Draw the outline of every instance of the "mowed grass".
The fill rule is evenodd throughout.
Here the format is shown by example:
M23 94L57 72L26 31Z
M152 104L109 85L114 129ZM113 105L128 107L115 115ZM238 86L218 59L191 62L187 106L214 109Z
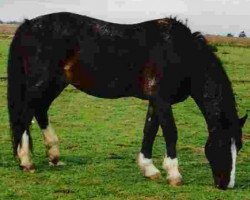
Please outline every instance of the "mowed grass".
M61 158L68 165L59 167L50 167L47 160L40 130L35 122L31 128L34 146L33 159L37 169L34 174L25 173L21 171L12 155L6 103L6 81L0 81L0 193L0 199L136 199L184 199L250 199L250 124L248 120L243 130L244 134L244 146L238 157L237 164L236 186L233 190L221 191L214 188L211 171L206 160L203 149L207 136L206 124L199 110L191 98L173 107L179 133L178 150L180 169L183 176L184 186L174 188L168 185L166 181L166 174L161 167L165 150L165 143L160 131L154 145L153 157L156 165L162 171L162 179L155 181L146 180L141 174L136 164L136 156L140 149L145 116L147 108L147 102L134 98L124 98L113 100L96 98L80 92L71 87L66 88L62 94L55 100L49 112L50 120L59 136L60 140ZM250 48L219 46L217 54L222 60L232 82L237 102L237 107L240 115L245 114L246 110L250 110ZM0 77L6 76L6 70L9 39L0 39Z

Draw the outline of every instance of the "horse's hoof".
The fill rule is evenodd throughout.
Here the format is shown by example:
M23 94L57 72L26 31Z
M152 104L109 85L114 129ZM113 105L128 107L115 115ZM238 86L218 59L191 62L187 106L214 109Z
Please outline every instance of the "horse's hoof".
M32 163L31 165L21 166L20 167L24 172L33 173L35 172L35 167Z
M172 186L176 187L177 186L181 186L182 184L182 179L178 177L179 178L176 178L168 179L168 183Z
M51 166L64 166L67 164L61 161L55 162L50 161L49 164Z
M55 156L57 157L49 158L49 165L52 166L57 166L57 165L59 162L59 157Z
M143 176L149 179L154 180L159 179L161 176L160 172L154 165L152 161L152 159L149 159L145 158L143 154L141 153L139 153L137 157L137 165L138 165L140 169L143 174Z
M145 177L150 179L151 180L156 180L161 178L161 173L159 172L156 173L147 177L145 175Z

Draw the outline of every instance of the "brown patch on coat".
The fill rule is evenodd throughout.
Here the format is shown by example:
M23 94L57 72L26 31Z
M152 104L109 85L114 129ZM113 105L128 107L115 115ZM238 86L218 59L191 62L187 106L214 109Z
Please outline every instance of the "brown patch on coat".
M80 63L80 51L76 52L65 60L64 65L64 72L66 77L72 85L76 86L78 88L84 89L88 89L94 87L95 83L93 78L89 72L85 69L84 70L84 66L81 66Z
M158 87L160 79L162 75L161 71L157 65L154 62L150 61L148 62L146 62L143 69L140 80L140 83L143 90L144 94L151 96L155 94L156 94Z

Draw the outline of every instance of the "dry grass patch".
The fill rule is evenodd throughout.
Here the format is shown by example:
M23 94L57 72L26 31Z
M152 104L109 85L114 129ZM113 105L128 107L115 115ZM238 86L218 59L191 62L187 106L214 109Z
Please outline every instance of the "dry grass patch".
M230 37L220 36L210 35L206 35L206 38L210 44L214 45L218 45L218 46L222 45L229 46L248 47L250 47L250 38L246 38Z

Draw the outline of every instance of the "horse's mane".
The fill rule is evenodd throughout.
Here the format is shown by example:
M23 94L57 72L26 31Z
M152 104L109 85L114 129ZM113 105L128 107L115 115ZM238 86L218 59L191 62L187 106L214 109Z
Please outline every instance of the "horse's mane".
M207 44L207 41L205 37L201 32L197 31L198 32L194 32L192 35L193 37L202 42L205 44Z
M192 33L192 35L193 39L199 50L204 50L208 48L209 46L207 41L204 35L200 32L196 32Z
M175 15L174 17L170 16L165 18L159 19L157 21L161 26L166 27L167 27L168 32L174 31L176 35L177 34L181 34L181 37L186 37L187 39L188 33L189 33L195 45L198 50L204 52L204 51L208 51L212 53L218 51L217 47L210 44L208 42L205 36L199 31L192 33L190 28L189 28L187 24L186 24L180 19L178 19Z
M179 19L175 16L172 16L168 17L156 20L163 26L165 25L166 26L170 29L174 28L175 27L181 27L181 28L186 30L191 33L191 31L187 24L186 24L181 20ZM195 41L198 46L199 44L200 49L204 49L207 48L208 44L208 43L205 37L201 32L197 31L197 32L192 33L192 37L194 41Z
M197 31L197 32L192 33L192 38L193 36L194 41L197 46L199 50L208 50L213 52L217 52L218 51L217 47L212 45L208 43L207 39L205 37L201 32Z
M227 107L232 107L232 110L228 111L228 115L227 117L223 111L221 111L219 121L224 129L228 128L232 122L229 120L237 120L237 105L235 100L231 82L225 70L221 61L214 52L217 51L217 48L208 43L205 37L202 33L198 32L193 32L195 33L192 33L193 40L199 53L198 58L202 63L205 60L209 61L207 67L207 68L210 72L208 73L209 77L213 77L213 81L218 82L215 84L219 85L220 84L224 84L222 94L223 92L223 99L227 99L226 100L223 104L225 110L229 108ZM236 140L236 142L240 144L241 142L241 136L237 131L231 133L230 137L233 136ZM229 118L232 117L232 119Z

